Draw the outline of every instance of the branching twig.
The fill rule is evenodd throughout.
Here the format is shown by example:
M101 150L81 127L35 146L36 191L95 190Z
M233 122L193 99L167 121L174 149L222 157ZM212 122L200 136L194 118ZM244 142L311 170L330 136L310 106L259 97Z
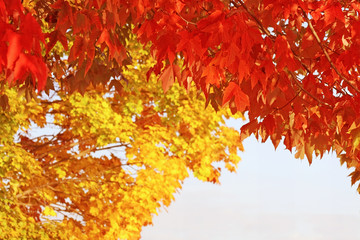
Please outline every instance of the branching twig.
M321 43L321 41L314 28L311 22L307 17L305 11L303 10L304 15L305 15L304 17L306 20L311 31L317 42L321 48L326 58L330 64L330 65L338 75L341 78L352 88L358 93L360 93L360 92L357 87L356 87L340 72L336 67L332 61L328 53L324 47Z
M303 87L301 83L300 83L295 75L292 71L287 71L292 77L293 78L296 85L304 92L320 104L323 105L327 106L331 108L334 108L331 105L322 101L313 95Z
M312 74L312 72L305 63L304 64L302 60L301 62L301 58L297 55L293 49L291 49L293 54L294 54L294 57L299 61L302 66L306 71L308 74ZM348 94L346 93L341 89L338 89L335 85L329 87L343 94L344 95ZM317 77L316 77L319 81L320 82L324 84L325 85L322 81L322 80Z
M80 141L71 143L69 145L65 145L63 141L61 144L61 146L55 146L58 148L54 149L59 152L61 150L63 150L67 148L71 149L72 148L76 146L81 144L82 143L86 143L88 141L94 139L90 137L89 138L81 139ZM50 151L45 152L42 154L38 156L35 157L39 159L40 159L46 156L53 151L55 150L53 149L48 150Z
M264 27L259 19L251 12L250 11L244 3L240 0L238 0L238 1L243 9L250 15L257 24L261 31L265 34L271 39L273 40L274 36L272 36L270 32ZM232 1L230 2L237 8L241 7L236 3L237 2Z
M297 92L294 97L287 102L287 103L280 107L275 108L274 111L278 111L281 110L287 106L296 99L299 95L301 91L297 91Z
M264 27L259 19L252 13L250 11L245 4L240 0L238 0L241 6L253 19L257 24L260 30L264 33L272 40L274 40L274 36ZM334 65L331 60L329 56L323 46L321 45L319 37L317 36L315 30L315 37L317 37L317 40L325 54L328 60L333 68L341 78L343 78L345 82L346 82L353 88L358 92L360 93L360 91L347 80L338 70ZM294 55L304 68L308 73L312 73L311 72L307 66L302 62L300 57L296 54L294 50L291 48L291 50ZM339 92L340 92L345 95L344 91L340 90L334 86L332 88ZM240 7L236 2L232 1L231 2L236 8ZM311 28L314 30L310 22L307 19L307 21L311 30ZM300 84L298 81L296 81L297 85ZM303 89L303 87L300 88Z
M121 144L115 145L106 147L100 148L95 149L94 151L99 151L111 149L121 147L127 147L130 145L128 144L123 143Z

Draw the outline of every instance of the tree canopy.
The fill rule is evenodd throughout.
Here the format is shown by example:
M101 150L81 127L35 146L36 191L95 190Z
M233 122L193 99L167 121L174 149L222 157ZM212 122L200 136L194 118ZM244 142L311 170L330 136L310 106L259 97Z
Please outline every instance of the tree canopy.
M8 109L0 111L1 126L0 147L0 239L139 239L142 226L151 224L153 215L158 213L159 208L170 204L183 181L191 173L200 180L218 183L223 168L234 171L240 159L236 152L242 149L239 132L224 125L225 118L231 116L230 112L224 109L218 112L210 108L204 110L205 98L194 89L187 91L176 83L165 95L153 74L145 85L146 73L154 62L140 44L133 40L127 44L134 62L121 72L128 83L121 86L111 84L89 87L84 95L77 92L65 94L57 86L50 96L42 96L26 101L25 95L20 95L15 89L4 86L5 95L10 103Z
M161 83L167 99L183 88L190 90L192 86L202 91L206 100L203 105L210 105L219 112L224 107L246 116L248 121L241 129L240 140L253 134L263 141L270 139L276 148L281 140L290 151L295 150L297 158L306 157L311 164L313 156L320 156L329 151L335 151L341 162L354 169L351 175L353 184L360 180L360 83L359 79L360 19L360 4L354 0L337 1L293 0L196 0L136 0L132 1L118 0L0 0L0 79L1 85L0 100L8 125L1 126L6 134L2 135L2 142L10 142L18 127L35 123L42 127L52 114L53 121L63 129L62 140L55 138L32 140L23 137L19 143L32 145L55 141L50 145L57 148L63 145L66 153L75 142L78 147L75 151L91 151L112 142L115 138L132 146L137 139L126 134L126 130L108 135L110 127L123 125L125 120L136 133L134 122L139 121L151 125L169 116L170 109L165 110L155 109L154 102L139 100L149 92L142 90L152 87L155 75ZM155 62L140 74L147 75L135 81L128 76L128 70L139 71L137 64L144 64L144 59L138 58L132 49L134 38L147 48ZM206 119L184 122L177 132L199 138L200 132L193 132L189 126ZM162 147L169 158L177 154L168 152L168 148L175 151L182 143L165 144L159 141L151 147ZM50 96L55 91L59 102L35 104L43 100L35 95L45 93ZM193 162L196 173L208 180L215 176ZM115 111L129 111L134 109L145 116L134 115L130 120ZM47 153L34 153L29 150L23 152L23 160ZM99 127L104 134L89 143L87 134L97 134ZM16 92L26 98L27 102L22 101L8 86L16 87ZM186 103L177 99L178 109L186 109ZM57 167L59 176L65 177L70 173ZM115 94L102 90L106 87L116 89ZM159 113L159 118L146 119L155 112ZM208 141L218 144L210 133ZM150 148L148 141L143 139L141 144ZM117 100L122 102L121 107L113 107ZM55 153L46 157L60 160ZM179 116L192 115L184 110ZM154 131L155 137L165 130ZM182 150L182 154L198 155ZM197 114L206 114L202 107ZM129 148L134 150L132 157L137 155L136 148ZM221 160L226 156L216 154ZM99 111L104 112L103 120ZM90 113L98 117L94 120ZM16 151L12 146L8 151Z

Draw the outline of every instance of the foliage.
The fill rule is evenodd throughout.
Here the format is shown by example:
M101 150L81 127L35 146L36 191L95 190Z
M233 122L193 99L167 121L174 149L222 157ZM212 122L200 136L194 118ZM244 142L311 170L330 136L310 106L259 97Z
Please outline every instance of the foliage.
M45 90L51 89L55 81L60 81L66 90L84 92L90 84L96 85L120 77L119 66L126 66L131 59L125 42L133 32L142 43L151 43L151 51L157 61L147 74L154 72L162 82L165 91L176 81L187 88L191 82L205 93L207 102L215 107L228 105L233 112L247 112L250 122L241 128L242 139L252 134L264 141L270 138L276 148L281 140L291 152L295 148L297 158L307 157L310 163L314 155L322 157L326 151L335 151L342 162L355 169L352 175L352 184L360 179L360 130L359 109L360 84L358 80L360 5L356 0L337 1L287 0L276 1L260 0L238 0L156 1L142 0L132 1L104 0L86 0L82 1L68 0L46 1L41 0L25 1L22 6L19 1L1 0L1 20L6 30L2 38L0 66L8 82L25 82L25 86L36 85L39 90L44 87L46 70L41 63L46 62L49 72ZM24 23L28 20L33 24L30 32ZM45 42L41 60L39 45L43 44L43 37ZM34 69L32 64L37 61L41 67ZM21 43L32 41L32 46Z
M55 92L51 90L51 95L28 100L14 89L4 86L4 90L9 102L9 108L0 112L1 125L0 152L0 239L139 239L141 227L152 223L152 217L161 206L168 206L174 199L174 195L181 187L182 182L192 173L201 180L218 183L221 169L216 162L222 162L228 170L234 171L239 160L237 151L242 148L239 132L224 125L224 117L228 117L232 114L224 109L216 113L211 107L204 110L205 99L192 87L188 92L176 83L165 95L161 90L161 86L157 82L155 76L151 76L147 84L143 84L148 70L154 63L142 46L133 40L126 43L133 59L133 64L122 70L122 80L113 80L108 85L89 86L84 96L79 93L66 94L59 89Z
M128 43L134 35L142 43L147 45L156 62L147 72L147 78L154 72L162 83L164 91L180 91L178 85L172 86L176 82L188 89L193 84L205 94L206 102L216 109L228 105L233 113L238 112L248 116L248 123L241 128L241 140L253 134L263 141L270 139L276 148L281 140L290 151L295 150L298 158L306 157L311 164L313 156L320 156L329 151L335 151L341 162L354 170L351 175L353 184L360 180L360 83L359 79L360 5L356 0L335 1L291 0L270 1L266 0L158 0L154 1L144 0L127 1L123 0L23 0L0 0L0 48L0 80L19 87L18 92L24 91L28 100L34 96L33 89L43 90L47 93L59 87L62 93L61 99L71 106L78 107L78 92L85 94L84 103L101 102L101 98L91 97L92 91L107 85L112 85L120 92L112 97L126 99L124 106L140 107L140 100L130 101L136 93L125 98L121 95L121 84L128 81L122 88L129 91L134 83L126 77L126 65L130 68L133 58ZM56 121L80 125L81 121L72 118L85 110L79 110L68 117L61 115L61 105L52 107L53 111L60 111L56 116ZM93 120L69 137L82 136L86 130L94 131ZM11 103L7 96L0 94L0 104L5 110ZM110 135L96 140L99 146L109 143L112 139ZM14 117L6 131L11 132L22 115ZM136 86L147 88L151 83L143 78ZM121 117L111 117L111 124L118 124L125 119ZM146 114L152 114L151 106L142 105ZM207 171L195 164L200 175ZM177 144L163 147L176 149ZM103 127L103 133L108 133L108 127ZM161 133L150 128L147 132ZM187 129L186 124L179 130ZM89 117L84 112L82 118ZM45 113L37 116L47 117ZM21 124L30 124L27 120Z

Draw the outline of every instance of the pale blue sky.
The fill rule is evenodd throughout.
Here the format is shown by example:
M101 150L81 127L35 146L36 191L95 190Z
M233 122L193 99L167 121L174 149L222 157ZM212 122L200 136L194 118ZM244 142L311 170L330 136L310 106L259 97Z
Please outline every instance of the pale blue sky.
M333 240L360 239L360 196L357 192L355 186L351 187L350 179L347 175L351 172L344 166L340 166L339 160L334 156L327 155L320 160L316 158L310 167L306 160L295 159L291 153L281 144L276 152L270 142L264 143L259 143L252 137L244 142L245 151L240 154L242 160L239 165L237 173L222 172L221 185L215 185L190 178L185 181L183 188L167 211L162 210L160 214L154 218L154 226L145 227L142 233L142 240L190 240L194 239L219 240L231 240L235 239L250 240Z

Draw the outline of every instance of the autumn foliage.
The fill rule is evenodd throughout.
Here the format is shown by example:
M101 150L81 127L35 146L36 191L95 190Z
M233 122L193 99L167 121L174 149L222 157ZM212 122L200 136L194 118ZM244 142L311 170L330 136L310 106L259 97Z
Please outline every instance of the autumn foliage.
M127 83L122 85L99 85L95 87L89 87L83 95L77 92L70 94L62 91L56 87L49 96L42 96L27 100L19 95L15 89L4 88L9 104L7 111L1 111L0 142L0 235L0 239L138 239L143 226L151 224L153 215L159 212L160 207L168 206L174 200L174 196L190 173L202 181L218 183L222 168L234 171L240 159L236 152L242 149L239 132L224 125L224 118L232 115L227 109L217 112L210 108L204 111L205 99L194 89L187 91L176 83L165 95L153 74L146 83L146 73L154 62L140 44L131 39L127 45L134 62L121 72Z
M7 130L14 134L14 130L21 122L31 120L40 126L44 126L47 114L53 114L54 120L64 131L60 142L56 138L35 142L22 137L19 142L25 150L24 159L35 156L36 161L59 161L69 153L57 155L41 155L35 147L33 151L25 144L44 144L51 140L52 150L76 143L80 151L91 151L114 141L111 137L88 143L86 134L102 134L90 127L98 121L104 123L111 119L111 126L123 126L122 119L108 116L108 120L97 118L87 123L77 119L92 119L91 113L99 117L99 111L80 108L97 103L105 109L111 106L117 114L127 103L142 107L128 124L142 124L141 131L153 131L143 126L156 124L163 125L169 110L157 112L159 117L153 118L154 111L153 100L139 100L153 87L154 75L159 79L168 97L184 88L194 92L193 85L204 93L206 100L204 104L220 111L224 107L247 116L248 121L241 129L239 141L253 134L263 141L270 139L276 148L281 141L298 159L306 156L310 164L314 156L321 156L328 151L335 151L341 162L354 170L351 175L353 185L360 179L360 83L359 79L360 43L360 4L354 0L343 1L283 0L276 1L262 0L181 0L136 0L132 1L114 0L32 0L0 0L0 80L3 84L0 94L0 103L4 111L14 108L14 92L6 86L15 86L18 93L26 97L28 102L17 103L22 107L35 101L43 101L35 93L56 94L60 99L41 104L42 110L27 113L18 121L11 109L5 121L13 121ZM141 49L134 50L135 41L142 42L156 62L146 65L146 57L135 58ZM189 129L195 122L182 123L179 119L177 132L194 137L205 133L193 132ZM218 179L189 159L189 168L201 175L207 172L205 180ZM135 73L128 75L129 68L138 72L137 64L146 66L141 73L143 77L134 82ZM117 92L104 102L103 95L114 88ZM64 177L71 173L54 169L55 173ZM186 108L185 103L176 98L175 105ZM114 101L122 101L120 109L113 107ZM111 157L107 157L107 166L114 166ZM105 127L101 127L104 137L108 133ZM227 151L217 159L226 159ZM131 138L119 142L135 141ZM157 143L165 149L171 147ZM145 147L148 140L142 140ZM33 214L40 214L37 208ZM119 138L124 131L119 130ZM213 139L208 141L219 143Z

